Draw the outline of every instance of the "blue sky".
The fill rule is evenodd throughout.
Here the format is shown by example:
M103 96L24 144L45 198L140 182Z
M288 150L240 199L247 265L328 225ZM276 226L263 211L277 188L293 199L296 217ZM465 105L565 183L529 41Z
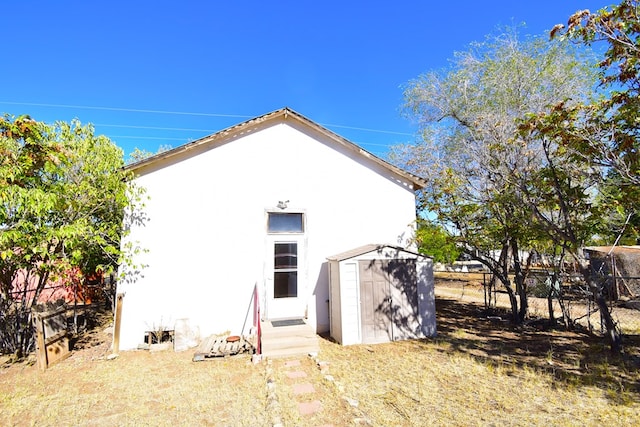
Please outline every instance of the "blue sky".
M109 136L128 154L136 147L153 151L165 143L174 147L259 115L287 106L382 157L388 146L413 141L416 127L400 114L403 85L423 72L445 68L455 51L465 50L470 42L480 40L500 26L525 23L522 33L540 35L579 9L599 10L613 1L579 0L461 0L448 2L423 0L367 1L119 1L7 1L2 7L0 63L1 69L0 113L28 114L37 120L48 121L77 119L95 124L97 133Z

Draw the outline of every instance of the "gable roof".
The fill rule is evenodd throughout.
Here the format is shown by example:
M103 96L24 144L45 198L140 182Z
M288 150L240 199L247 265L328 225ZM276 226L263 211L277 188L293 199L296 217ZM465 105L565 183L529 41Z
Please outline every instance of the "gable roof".
M423 188L426 184L423 179L404 170L378 157L348 140L287 107L280 109L246 121L164 152L157 154L135 163L126 166L125 171L140 172L147 167L153 165L162 160L169 159L206 145L215 145L223 142L234 136L241 134L256 125L276 120L293 120L327 137L330 141L351 151L357 155L373 162L387 170L403 178L413 185L414 190Z
M360 247L331 256L327 257L327 260L332 261L343 261L349 259L372 252L376 252L382 254L385 248L389 249L397 254L401 252L414 256L418 258L430 259L429 256L417 253L398 246L383 244L368 244Z

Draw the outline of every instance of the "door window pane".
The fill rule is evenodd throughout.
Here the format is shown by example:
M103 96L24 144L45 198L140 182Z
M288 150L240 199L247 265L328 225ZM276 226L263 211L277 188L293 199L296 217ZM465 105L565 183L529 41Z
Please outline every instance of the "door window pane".
M297 297L297 242L278 242L274 244L274 298L282 298Z
M268 215L268 232L273 233L303 233L303 213L282 213L270 212Z
M274 249L274 265L275 269L293 269L297 268L297 243L276 243Z
M297 297L297 271L274 271L274 298L278 298Z

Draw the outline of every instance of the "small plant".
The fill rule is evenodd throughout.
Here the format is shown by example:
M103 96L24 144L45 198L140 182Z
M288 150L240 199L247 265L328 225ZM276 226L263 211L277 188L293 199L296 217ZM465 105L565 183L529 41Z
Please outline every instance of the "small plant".
M167 327L161 318L159 323L153 323L145 338L147 344L160 344L166 342L173 342L173 330Z
M546 360L548 364L553 365L554 362L553 361L554 355L553 346L550 345L550 348L547 350L546 355Z

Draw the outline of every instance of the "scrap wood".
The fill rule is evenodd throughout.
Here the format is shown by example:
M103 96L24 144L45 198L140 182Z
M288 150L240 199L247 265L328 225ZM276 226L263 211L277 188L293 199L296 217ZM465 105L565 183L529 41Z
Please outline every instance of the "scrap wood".
M252 353L254 349L253 345L243 337L233 336L219 336L213 335L204 339L196 351L193 358L194 361L201 361L209 358L222 357L226 357L242 353Z

